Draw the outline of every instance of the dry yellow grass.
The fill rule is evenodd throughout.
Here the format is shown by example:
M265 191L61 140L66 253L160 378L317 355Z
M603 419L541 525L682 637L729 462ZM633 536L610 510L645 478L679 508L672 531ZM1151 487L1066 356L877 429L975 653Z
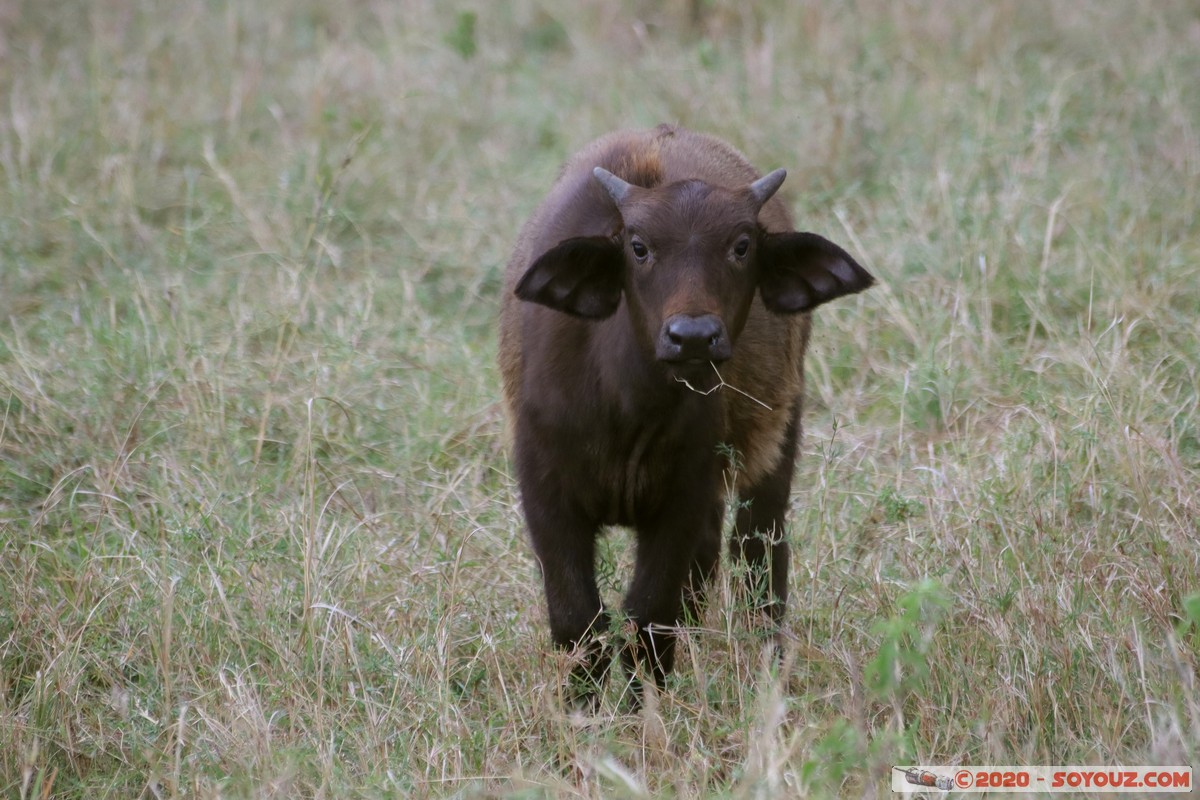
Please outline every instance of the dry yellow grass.
M0 793L12 797L883 796L892 763L1200 764L1200 368L1199 105L1200 19L1191 3L680 3L483 4L455 10L416 0L234 4L230 2L0 2ZM788 167L788 197L802 225L845 244L882 282L869 293L820 311L808 365L810 408L793 509L794 599L786 664L773 667L722 582L704 625L687 633L678 676L642 717L623 716L613 694L589 721L565 716L556 696L564 665L551 650L506 461L493 355L499 274L516 232L568 153L603 131L667 120L733 141L764 168ZM613 587L626 560L624 536L614 533L605 559Z

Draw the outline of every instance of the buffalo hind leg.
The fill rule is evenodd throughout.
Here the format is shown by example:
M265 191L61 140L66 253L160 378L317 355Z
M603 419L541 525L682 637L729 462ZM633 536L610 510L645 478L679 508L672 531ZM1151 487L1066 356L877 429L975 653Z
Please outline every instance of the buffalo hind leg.
M766 612L776 627L783 619L788 597L789 548L787 540L785 522L798 445L800 408L798 404L790 422L778 464L756 484L739 493L740 505L729 547L733 562L745 564L747 596L753 607Z
M699 624L708 588L719 566L721 545L721 533L723 510L723 505L715 511L712 523L704 527L697 539L687 581L684 590L684 621L689 624Z

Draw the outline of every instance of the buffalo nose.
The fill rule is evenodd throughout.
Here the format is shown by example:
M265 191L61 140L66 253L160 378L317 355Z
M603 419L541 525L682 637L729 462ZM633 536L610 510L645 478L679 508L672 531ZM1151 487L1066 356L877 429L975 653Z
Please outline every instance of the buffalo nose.
M731 348L725 328L720 318L711 314L698 316L676 315L668 319L663 326L658 342L657 353L659 360L672 362L689 361L707 361L720 362L728 359L731 354Z

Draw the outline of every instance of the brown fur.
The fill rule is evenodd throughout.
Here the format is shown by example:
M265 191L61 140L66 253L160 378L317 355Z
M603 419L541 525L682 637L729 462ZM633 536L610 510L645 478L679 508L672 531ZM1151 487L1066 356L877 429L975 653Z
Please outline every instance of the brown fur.
M568 226L560 218L590 220L572 231L573 235L612 233L620 224L608 202L591 183L591 167L603 166L630 183L648 188L676 180L697 179L733 188L760 176L745 158L719 139L663 124L650 131L621 131L595 141L567 162L554 189L522 231L505 275L500 342L500 363L509 421L514 419L515 391L521 380L521 325L516 321L522 309L512 290L535 255L567 237ZM736 477L738 490L751 486L777 463L790 416L804 390L802 367L811 322L808 314L786 317L769 314L756 298L743 337L753 358L735 358L720 372L727 383L750 394L759 403L732 392L726 410L733 436L732 445L744 463ZM793 229L790 213L779 198L772 198L758 215L765 230L775 232Z
M590 653L580 675L598 680L604 669L596 640L606 623L592 574L595 538L603 525L631 525L638 533L638 564L625 608L639 625L639 641L625 651L627 665L646 662L660 681L671 668L672 637L651 627L674 624L694 605L716 565L723 504L732 466L735 492L744 504L731 547L768 586L768 607L778 620L786 598L787 550L781 534L796 450L804 385L803 360L811 326L809 307L870 285L871 279L845 252L815 235L794 233L789 211L777 196L758 207L746 188L760 175L740 153L714 137L664 125L652 130L616 132L593 142L568 161L550 192L521 233L505 276L499 359L526 517L542 570L555 643ZM707 367L663 361L662 348L672 320L720 319L719 331L732 341L732 353L719 367L720 381ZM636 187L619 207L591 173L599 166ZM742 267L724 248L744 229L758 242ZM639 231L650 237L654 248L644 264L634 261L630 248ZM720 445L736 453L741 464L730 465L717 453ZM568 307L586 293L588 300L571 311Z

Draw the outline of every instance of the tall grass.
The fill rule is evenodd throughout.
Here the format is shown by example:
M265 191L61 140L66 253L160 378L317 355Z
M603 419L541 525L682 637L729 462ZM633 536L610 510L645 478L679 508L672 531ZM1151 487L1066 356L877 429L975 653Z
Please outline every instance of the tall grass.
M414 0L265 3L0 2L0 794L17 797L729 796L884 795L892 763L1200 764L1200 228L1199 16L1191 3L685 3L479 4L457 8ZM494 359L500 273L516 232L570 152L601 132L671 121L729 138L764 169L788 166L787 197L802 225L843 243L881 279L876 290L820 310L808 365L809 407L792 511L794 596L782 666L768 659L723 576L704 624L685 632L678 676L640 715L623 714L614 687L592 719L564 714L557 692L567 666L549 646L535 565L525 544L505 448ZM625 538L614 533L604 569L615 592L628 560Z

